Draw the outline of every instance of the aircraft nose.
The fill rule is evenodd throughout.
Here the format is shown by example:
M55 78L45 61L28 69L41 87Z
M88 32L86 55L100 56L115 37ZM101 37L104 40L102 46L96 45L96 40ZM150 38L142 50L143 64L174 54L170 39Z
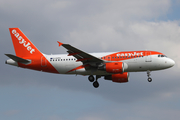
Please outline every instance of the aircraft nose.
M169 63L171 67L175 65L175 61L171 59L169 59L168 63Z

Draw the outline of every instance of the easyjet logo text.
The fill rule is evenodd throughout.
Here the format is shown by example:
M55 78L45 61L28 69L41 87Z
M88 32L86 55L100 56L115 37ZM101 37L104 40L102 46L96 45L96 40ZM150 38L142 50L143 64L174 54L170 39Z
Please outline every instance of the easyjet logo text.
M119 56L143 56L143 52L136 52L138 53L134 52L132 53L120 53L116 55Z
M19 34L16 30L12 30L12 34L14 34L14 36L18 39L20 44L22 44L26 49L27 47L27 49L32 55L35 51L35 49L34 49L30 46L31 44L23 39L23 37L19 35Z

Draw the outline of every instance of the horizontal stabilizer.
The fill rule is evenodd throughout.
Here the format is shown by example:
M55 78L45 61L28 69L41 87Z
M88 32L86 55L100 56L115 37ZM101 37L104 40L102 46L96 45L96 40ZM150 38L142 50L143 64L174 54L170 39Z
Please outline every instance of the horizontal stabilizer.
M16 56L11 54L4 54L13 60L17 62L19 62L25 64L30 63L30 61Z

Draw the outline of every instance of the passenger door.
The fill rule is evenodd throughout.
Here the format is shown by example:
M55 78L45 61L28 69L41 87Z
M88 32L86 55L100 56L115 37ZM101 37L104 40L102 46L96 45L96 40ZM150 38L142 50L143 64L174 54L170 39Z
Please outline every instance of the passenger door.
M145 58L145 62L152 62L151 54L152 53L147 51L146 54Z

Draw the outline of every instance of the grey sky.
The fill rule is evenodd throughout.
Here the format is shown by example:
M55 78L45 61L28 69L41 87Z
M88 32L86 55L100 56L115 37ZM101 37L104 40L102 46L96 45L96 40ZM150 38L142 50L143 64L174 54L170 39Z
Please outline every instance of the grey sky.
M126 120L159 120L180 119L180 95L180 87L179 75L180 67L180 56L178 52L180 49L180 18L179 14L180 2L177 0L139 0L137 1L131 0L76 0L17 0L0 0L0 26L1 44L0 51L1 55L0 86L0 115L3 120L84 120L117 120L121 119ZM3 53L10 53L14 54L14 50L8 28L19 27L36 46L41 52L49 54L62 53L67 53L63 47L58 47L57 40L62 42L71 44L86 52L101 52L129 50L146 50L144 49L159 51L176 61L176 65L172 68L161 71L152 72L153 83L148 83L146 73L130 73L130 82L123 84L114 83L100 79L100 88L94 89L91 83L87 80L87 76L80 76L70 75L70 76L45 73L24 69L3 64L7 58Z

